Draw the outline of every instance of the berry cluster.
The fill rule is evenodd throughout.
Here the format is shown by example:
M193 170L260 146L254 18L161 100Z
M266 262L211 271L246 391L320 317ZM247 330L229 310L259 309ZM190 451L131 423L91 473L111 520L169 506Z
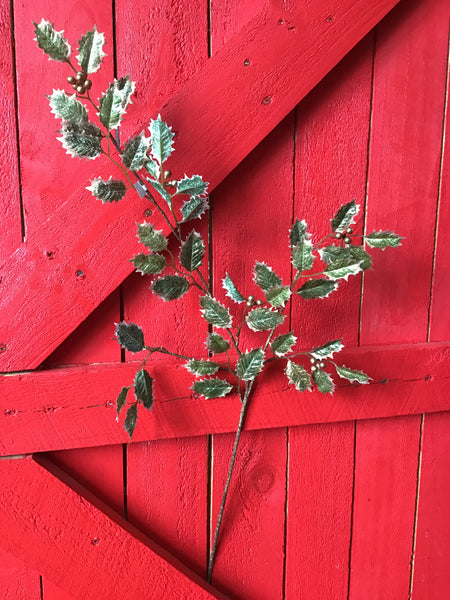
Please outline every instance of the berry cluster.
M81 95L85 94L86 90L89 90L92 86L92 81L87 78L87 74L83 71L78 71L75 77L70 75L67 79L68 83L72 85L77 94Z
M248 296L246 304L249 308L250 307L256 304L257 306L261 306L263 304L262 300L258 299L259 300L255 300L255 298L253 295L249 295L251 296Z
M326 365L327 364L323 361L318 360L313 357L310 360L312 366L311 367L311 372L315 372L318 369L324 369Z
M349 236L353 233L353 229L351 228L347 228L349 229L345 230L341 233L336 233L335 236L336 239L342 239L344 243L344 245L350 245L352 241L350 237Z

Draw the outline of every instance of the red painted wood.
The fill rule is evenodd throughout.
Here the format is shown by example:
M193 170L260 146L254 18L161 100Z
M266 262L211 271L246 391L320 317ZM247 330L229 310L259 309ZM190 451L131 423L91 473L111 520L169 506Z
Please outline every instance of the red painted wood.
M374 24L395 4L395 0L385 0L374 5L366 0L353 1L345 0L330 23L323 9L311 6L311 15L304 11L301 16L286 14L278 7L273 7L255 17L242 34L237 35L184 86L162 109L164 115L180 133L172 171L201 172L215 187L242 159ZM76 188L71 197L57 209L36 234L2 266L3 289L9 289L1 309L9 328L0 330L7 348L0 357L0 370L34 368L131 272L131 264L127 260L137 245L133 241L134 220L141 220L145 204L138 201L131 210L127 201L106 210ZM251 55L253 69L245 69L242 62ZM50 321L55 325L51 328L43 328L34 324ZM64 227L64 247L61 246L61 226L70 222L70 227ZM252 128L245 127L245 136L240 125L252 121ZM271 95L274 101L266 105L261 101ZM82 280L74 274L81 269L86 277ZM22 302L25 285L28 293L27 302ZM111 269L105 269L105 251ZM26 337L29 341L25 352L22 341ZM54 252L52 262L47 255L49 251ZM19 314L16 309L19 302L23 306ZM278 23L281 16L286 18L282 25ZM268 51L268 39L274 52ZM296 76L300 69L304 75L300 78ZM197 150L192 152L192 139ZM71 248L70 254L63 250L67 247ZM271 74L269 81L266 76L269 69ZM72 210L76 200L77 211ZM263 81L264 86L254 84ZM12 330L15 336L7 335Z
M0 546L26 561L31 566L38 568L56 584L69 591L76 597L88 600L102 598L169 598L178 599L199 598L224 598L199 578L115 514L88 493L74 490L31 459L0 461L2 484L0 495ZM63 472L58 472L58 476L64 477Z
M433 598L446 598L450 589L450 576L448 566L448 558L450 551L450 526L448 506L448 501L450 497L449 459L450 455L450 438L449 434L450 420L450 412L425 416L423 434L418 513L417 522L417 534L414 561L414 575L412 591L412 600L427 600Z
M23 561L0 549L0 597L6 600L41 600L40 583L39 574L26 566Z

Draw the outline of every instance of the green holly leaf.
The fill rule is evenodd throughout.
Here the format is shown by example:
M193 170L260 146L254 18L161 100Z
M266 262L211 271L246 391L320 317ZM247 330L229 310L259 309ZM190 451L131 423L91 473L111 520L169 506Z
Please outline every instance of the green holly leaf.
M126 418L125 417L124 427L128 434L131 439L136 426L137 418L137 402L136 402L128 408Z
M125 404L129 389L131 388L127 387L122 387L122 388L117 398L116 404L117 406L117 414L116 421L119 422L119 417L121 410Z
M271 344L271 348L275 355L279 356L283 356L290 352L292 348L295 344L297 340L296 336L293 335L293 332L288 332L290 333L280 335L273 340Z
M306 299L319 298L324 298L337 289L338 285L337 282L328 280L323 278L318 279L313 279L306 282L302 285L300 289L296 290L297 294Z
M188 280L183 277L176 275L167 275L154 280L150 288L154 293L165 301L170 301L178 299L188 292L190 286Z
M147 179L147 180L150 184L162 197L167 203L170 207L172 204L172 199L170 194L166 189L159 181L148 178Z
M134 171L137 171L143 167L147 160L147 152L150 142L149 138L146 138L142 131L141 134L130 138L125 145L122 157L123 164L128 168Z
M335 365L336 371L340 377L346 379L352 383L356 381L361 384L368 384L371 378L363 372L358 370L354 370L350 369L345 366L341 366Z
M222 285L225 291L227 296L237 303L241 303L246 302L246 298L240 293L232 281L228 273L227 272L225 277L222 281Z
M147 161L144 165L145 168L155 180L158 180L160 175L160 168L157 162L152 159L147 157ZM150 179L147 180L150 181Z
M360 206L361 205L357 205L355 200L352 201L344 205L342 205L334 217L331 221L331 227L332 231L338 233L342 233L353 223L355 218L359 212Z
M193 219L200 218L206 211L209 207L207 198L198 196L193 196L189 200L185 202L181 208L181 212L183 217L182 222L185 222Z
M188 361L185 366L188 370L188 371L197 376L213 375L220 369L220 365L218 363L211 361L202 359L198 360L193 359Z
M140 369L136 374L134 382L135 391L135 395L137 400L142 402L145 408L151 410L153 403L153 380L149 373L144 369Z
M84 104L77 100L75 94L68 96L64 90L56 90L54 89L51 95L47 96L51 109L51 111L56 117L65 121L70 121L74 123L79 123L88 119L88 112Z
M334 353L340 352L344 347L342 343L342 337L341 339L330 341L323 345L319 347L313 349L310 353L314 358L319 359L324 358L328 358L332 357Z
M254 269L254 280L257 286L260 287L263 292L266 292L270 289L282 285L282 281L271 268L267 264L256 261Z
M119 125L129 103L131 102L130 97L135 89L135 84L127 77L112 82L107 91L102 96L99 102L100 111L99 112L99 119L108 131L114 129Z
M290 236L290 244L291 248L293 248L304 241L304 240L309 238L307 232L308 226L304 220L300 221L297 218L289 232Z
M229 393L233 388L228 382L219 378L209 378L211 379L206 379L195 381L191 389L193 389L195 393L203 396L208 399L223 397Z
M64 31L56 31L53 24L43 18L40 23L33 22L35 28L34 31L36 36L35 40L40 48L48 55L49 59L64 62L68 61L71 52L71 48L67 40L63 36Z
M347 280L350 275L355 275L362 271L362 261L358 259L353 258L351 259L343 260L334 262L327 266L327 267L324 271L325 276L332 280L343 279Z
M272 288L266 292L266 298L269 303L273 307L277 308L283 306L289 299L291 295L291 291L289 286L279 286Z
M249 328L254 331L260 331L269 330L283 323L285 319L285 316L273 310L262 307L258 307L249 312L246 317L246 322Z
M215 332L212 333L209 333L207 339L206 344L207 350L214 354L220 354L226 352L230 349L230 343L219 334Z
M61 142L67 153L74 157L90 159L98 157L102 152L101 142L103 137L100 129L95 125L88 121L74 122L68 121L63 123L61 132L62 136L57 139Z
M161 167L164 162L170 156L173 150L173 141L174 135L171 127L161 120L161 115L158 115L157 120L151 120L149 128L151 136L151 151L153 156L158 162Z
M131 261L137 271L143 275L154 275L158 274L162 272L166 266L166 261L165 257L157 253L153 253L149 255L142 253L135 256Z
M121 347L133 353L141 352L145 346L143 330L137 325L131 322L127 323L124 321L116 324L115 335Z
M145 222L142 224L137 223L138 227L138 235L139 241L143 244L150 250L154 252L160 252L166 249L168 243L167 238L163 235L162 230L155 230L154 226L151 224Z
M330 245L319 250L320 259L329 264L330 264L344 260L353 260L361 261L361 265L362 271L372 267L372 260L370 254L360 246L351 246L346 248L338 246Z
M286 367L285 372L290 384L294 384L297 390L301 392L308 391L311 389L311 381L310 374L300 365L299 365L289 360L288 359Z
M314 261L312 242L306 239L300 243L296 246L292 248L291 252L292 258L292 264L296 270L300 272L307 271L312 268Z
M91 191L92 195L104 203L108 203L117 202L125 196L127 189L124 181L113 179L111 175L108 180L98 178L91 180L91 185L85 188L90 191Z
M201 296L200 299L201 311L204 318L213 326L227 328L231 327L232 322L232 318L229 310L216 300L208 296Z
M98 32L96 25L95 24L93 30L88 32L79 40L79 44L77 60L81 68L85 73L90 74L96 72L100 67L103 59L106 55L103 51L103 47L105 43L105 38L104 34Z
M181 243L180 258L180 263L187 271L192 272L199 268L202 264L205 252L205 247L201 236L193 229L185 241Z
M204 182L201 176L197 175L193 175L191 178L185 175L183 179L177 182L176 191L177 194L186 194L192 196L200 196L205 194L207 189L208 183Z
M380 248L383 250L388 247L397 247L401 245L401 240L405 239L392 231L374 231L365 237L365 241L370 247L375 248Z
M264 352L262 348L257 348L241 355L237 361L236 366L236 374L239 379L246 381L253 380L262 370L264 363Z
M335 387L333 380L330 375L321 369L317 369L313 374L313 378L314 382L317 386L318 390L323 393L328 393L333 394Z

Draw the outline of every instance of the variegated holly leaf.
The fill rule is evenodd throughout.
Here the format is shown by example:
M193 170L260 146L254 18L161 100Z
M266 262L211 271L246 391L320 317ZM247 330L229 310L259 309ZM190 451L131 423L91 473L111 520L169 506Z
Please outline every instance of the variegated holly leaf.
M116 421L119 422L119 417L121 410L123 407L126 401L127 396L130 388L128 387L122 387L122 388L118 396L116 401L117 411Z
M266 293L266 298L269 303L272 307L277 308L283 306L289 299L291 295L291 290L289 286L278 286L268 290Z
M208 399L218 398L223 397L229 393L233 388L228 382L219 378L209 378L211 379L206 379L195 381L192 387L195 393L199 394L203 396Z
M374 231L365 237L365 241L370 247L375 248L380 248L383 250L388 247L397 247L401 245L401 240L405 239L394 232L390 231Z
M136 171L142 168L147 160L147 152L150 143L150 139L145 137L144 133L142 131L141 134L130 138L125 145L122 157L123 164L128 168L134 171Z
M79 44L77 60L81 68L87 75L95 72L100 68L103 58L107 55L103 52L103 48L105 41L105 37L103 33L99 33L95 24L93 30L88 32L79 40Z
M137 421L137 401L128 408L127 413L124 424L124 427L130 438L131 439L135 429Z
M185 202L181 208L181 212L183 217L182 222L185 222L193 219L200 218L206 211L209 207L208 204L208 200L206 197L194 196L189 200Z
M61 137L57 138L69 154L73 157L91 159L98 157L102 152L101 140L103 136L101 130L95 125L88 121L74 122L68 121L63 123L61 133Z
M161 273L164 269L166 265L166 261L165 257L157 253L153 253L149 255L142 253L135 256L131 261L137 271L143 275L155 275Z
M219 302L209 296L200 296L200 304L202 308L201 312L205 319L213 326L227 328L231 327L232 321L231 315L228 309Z
M220 365L215 362L203 359L197 360L193 359L188 361L185 365L189 372L197 376L202 376L213 375L220 369Z
M53 24L43 18L40 23L33 22L35 28L34 31L36 36L35 40L40 48L48 55L49 59L64 62L68 61L71 51L69 43L63 36L64 31L56 31Z
M340 261L355 259L361 261L361 265L362 271L372 267L372 260L370 254L360 246L352 246L345 248L340 246L330 245L319 250L320 259L329 264Z
M342 343L342 337L341 339L330 341L323 345L319 347L313 349L310 353L313 357L317 359L326 358L332 358L333 354L341 351L345 347Z
M230 343L219 334L214 332L208 334L206 345L208 351L214 354L220 354L226 352L230 349Z
M99 102L100 111L99 112L99 118L102 124L110 131L119 125L127 107L131 102L130 98L135 89L135 85L128 76L112 82L107 90L102 96Z
M291 248L294 248L301 243L306 239L309 239L309 235L307 232L308 226L304 220L300 221L297 218L291 229L289 233L290 235L290 244Z
M157 119L151 120L149 128L151 136L151 151L153 156L158 162L161 167L166 159L170 156L173 150L173 141L174 135L172 131L172 127L170 127L161 119L161 115L158 115Z
M200 234L199 234L193 229L185 241L181 243L180 258L180 263L187 271L191 272L197 269L201 266L205 252L205 246Z
M145 347L143 330L137 325L131 322L127 323L124 321L116 324L115 335L121 347L133 353L141 352Z
M368 384L371 378L362 371L349 369L348 367L335 365L336 371L340 377L346 379L352 383L356 381L361 384Z
M312 242L306 239L295 246L291 250L292 260L292 264L294 268L300 272L307 271L311 269L313 265L314 261Z
M144 167L150 174L154 179L158 180L160 175L160 167L156 161L152 159L147 157L147 161L144 165Z
M267 292L271 288L282 285L282 280L267 264L256 261L254 269L254 280L256 284L263 292Z
M269 330L276 327L284 322L285 316L273 310L262 307L257 307L249 312L246 317L246 322L249 328L254 331L260 331Z
M88 118L88 113L84 104L77 100L75 94L68 96L64 90L56 90L54 89L51 95L47 96L52 112L56 117L65 121L70 121L74 123L78 123L82 121L86 121Z
M298 339L293 335L293 331L288 333L280 335L273 340L271 344L271 348L275 355L279 356L283 356L290 352Z
M246 298L240 293L231 279L227 272L225 277L222 281L222 285L225 291L227 296L237 303L241 303L246 302Z
M331 280L343 279L347 280L350 275L355 275L362 271L362 261L358 259L352 258L350 259L342 260L331 263L324 271L324 275Z
M189 177L185 174L184 178L177 182L176 189L176 194L186 194L190 196L200 196L205 194L207 189L208 183L204 182L201 176L195 175Z
M360 206L361 205L357 205L355 200L352 201L344 205L342 205L334 217L331 221L331 225L332 231L338 233L342 233L353 223L355 218L359 212Z
M150 288L154 293L165 301L172 301L180 298L189 290L190 284L186 278L176 275L167 275L154 280Z
M311 378L309 373L300 365L299 365L289 360L288 359L286 367L285 372L290 384L294 384L297 390L301 392L308 391L311 389Z
M143 403L144 407L151 410L153 403L153 380L149 373L144 369L140 369L136 374L134 382L135 394L136 398Z
M236 373L239 379L246 381L254 379L262 370L264 363L264 352L262 348L257 348L241 355L237 361L236 366Z
M319 298L324 298L337 289L339 283L322 278L319 279L313 279L306 282L302 285L300 289L296 290L297 294L306 299Z
M167 238L163 235L162 230L155 230L153 224L147 223L145 222L141 224L137 223L138 227L138 237L139 241L143 244L150 250L154 252L160 252L166 249L168 243Z
M323 393L328 393L333 394L335 387L332 377L327 373L321 369L317 369L313 374L313 378L314 382L317 386L318 390Z
M113 179L111 175L108 180L98 178L91 180L91 185L85 188L90 191L91 191L92 195L104 203L108 203L117 202L125 196L127 189L124 181Z
M147 180L152 187L157 191L166 202L170 207L172 204L172 199L170 194L166 189L159 181L149 178L147 178Z

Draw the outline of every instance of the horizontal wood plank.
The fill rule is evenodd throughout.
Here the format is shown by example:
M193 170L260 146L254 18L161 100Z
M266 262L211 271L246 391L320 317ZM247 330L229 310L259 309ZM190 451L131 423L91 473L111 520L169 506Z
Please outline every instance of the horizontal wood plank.
M315 2L292 10L271 2L202 67L161 109L162 116L178 131L177 149L170 167L174 174L201 172L213 189L238 164L370 29L396 4L398 0L343 0L335 11ZM102 207L85 189L86 181L74 193L0 268L0 312L2 316L0 327L0 371L36 368L133 269L129 259L137 249L135 221L143 221L146 201L125 200L116 206ZM139 122L146 126L151 114L133 113ZM98 176L99 165L95 164L93 175ZM155 219L157 227L165 227Z
M210 586L125 521L58 470L58 478L30 457L25 459L0 461L0 474L2 482L0 493L0 547L40 572L60 588L69 592L76 598L95 600L102 598L164 598L176 600L225 598ZM69 481L77 490L68 486Z
M269 364L257 384L245 427L250 430L316 423L326 423L450 410L450 398L448 393L450 346L447 342L434 344L369 347L343 351L338 362L366 371L375 380L368 386L356 386L343 383L332 396L315 392L302 394L288 386L281 361ZM137 363L119 363L56 369L17 374L8 374L0 377L0 456L51 450L122 443L129 441L126 432L115 422L115 400L122 386L132 384ZM133 442L236 431L241 403L236 396L213 400L196 397L190 389L193 378L180 362L155 361L148 368L155 380L155 403L152 414L141 408Z

